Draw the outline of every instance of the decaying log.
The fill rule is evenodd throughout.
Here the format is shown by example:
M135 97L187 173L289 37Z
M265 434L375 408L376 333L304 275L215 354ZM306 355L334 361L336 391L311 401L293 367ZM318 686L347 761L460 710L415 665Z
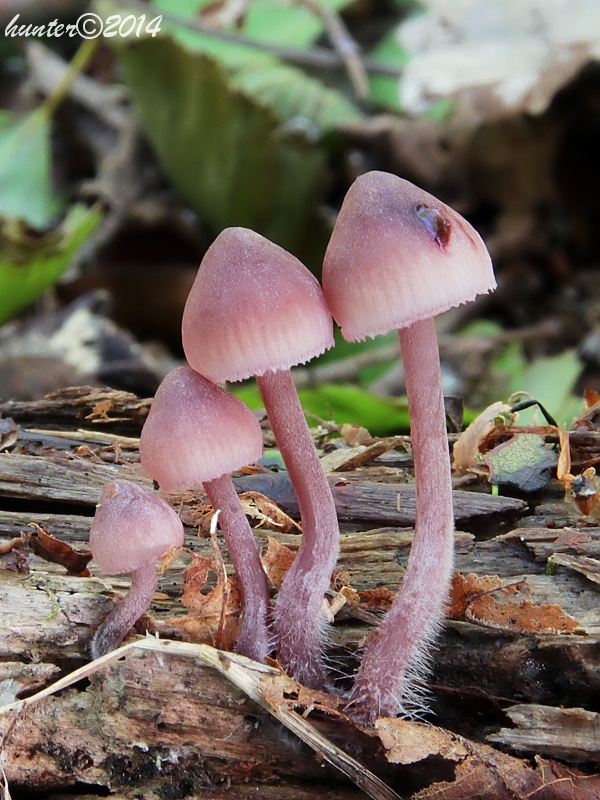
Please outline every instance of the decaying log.
M600 763L595 702L600 695L600 614L594 568L600 549L600 528L557 493L537 509L522 499L456 490L456 571L462 575L498 576L499 583L482 590L487 612L448 619L435 658L432 693L438 723L483 742L489 734L494 741L527 753L540 753L577 762ZM84 784L119 798L213 797L218 798L358 798L367 796L332 767L327 766L280 724L219 674L181 658L140 651L90 677L89 681L0 719L0 735L5 736L1 762L11 787L54 791L58 800L62 788ZM80 388L37 403L2 405L20 424L0 444L0 544L10 542L35 523L82 552L86 550L93 508L105 484L119 476L150 486L139 467L136 438L149 404L125 393ZM127 578L106 578L91 562L92 578L74 577L21 546L0 557L0 702L26 695L86 661L90 635L128 585ZM366 593L359 605L349 603L340 610L331 629L329 652L344 690L358 661L361 643L378 618L377 598L400 585L409 553L414 522L414 490L407 473L411 459L377 459L365 469L330 474L342 529L339 575L357 592ZM392 769L384 758L381 744L333 716L314 711L308 719L372 770L406 798L438 781L449 781L455 768L446 756ZM180 601L183 570L191 561L184 553L162 575L151 611L138 628L178 636L172 621L188 613ZM297 519L295 499L284 472L236 476L237 491L259 491ZM186 548L199 556L213 557L213 544L199 534L201 492L167 496L186 524ZM263 549L270 538L295 551L299 535L255 529ZM535 617L540 607L573 621L569 633ZM507 602L519 613L503 614Z

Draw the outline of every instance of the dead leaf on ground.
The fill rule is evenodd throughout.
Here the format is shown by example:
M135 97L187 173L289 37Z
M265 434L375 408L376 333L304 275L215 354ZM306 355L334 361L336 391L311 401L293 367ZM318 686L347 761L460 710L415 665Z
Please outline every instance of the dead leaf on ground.
M21 537L23 542L33 550L43 560L63 566L69 574L78 577L90 577L87 565L92 558L92 553L78 553L68 544L58 539L49 531L38 524L31 522L30 527L34 528L33 532L22 532Z
M269 579L275 588L279 590L286 573L290 568L295 558L295 553L272 537L268 537L267 545L267 549L261 557L261 561Z
M373 440L371 433L366 428L356 425L347 423L343 423L340 428L340 432L349 447L355 447L361 445L369 445Z
M408 55L398 89L403 109L414 115L421 115L439 101L452 101L454 113L462 115L474 125L476 121L501 119L522 113L540 114L546 109L557 92L597 56L600 25L600 12L596 0L582 0L574 7L569 3L528 0L506 0L492 9L478 2L448 3L443 0L425 0L423 11L402 22L395 33L398 44Z
M447 731L429 724L400 719L380 718L375 723L375 729L386 751L386 759L392 763L410 764L420 761L431 755L437 755L452 761L460 761L468 755L469 751L459 736L455 736Z
M19 547L24 544L22 536L11 539L0 543L0 555L6 554Z
M250 518L258 521L259 527L284 533L301 532L301 526L284 512L270 499L261 493L253 491L249 491L239 495L240 501L245 514Z
M597 800L600 792L600 775L585 775L575 769L536 756L534 767L530 762L501 752L488 745L474 742L447 730L426 723L397 719L382 718L376 721L375 728L386 751L386 757L391 763L412 764L434 755L455 764L453 780L435 783L413 795L413 800L471 800L475 798L492 798L496 800L513 800L517 798L543 800Z
M241 597L235 576L226 578L217 564L210 558L194 554L192 564L184 573L184 585L181 601L190 612L187 616L171 618L165 621L166 625L176 628L186 635L190 641L198 643L214 643L218 638L221 649L231 649L235 641L239 625L239 617L241 606ZM216 573L216 584L209 589L208 581L210 572Z
M600 795L600 775L589 775L555 762L536 757L534 768L528 761L518 759L483 745L476 745L473 754L457 764L453 781L435 783L412 796L412 800L471 800L475 798L492 798L496 800L563 800L597 800Z
M341 715L342 699L334 695L307 688L283 673L279 675L266 675L260 682L259 689L264 699L275 708L283 708L301 710L306 717L312 710L319 710L328 714Z
M585 388L583 393L584 409L573 421L569 430L596 430L600 429L600 394L594 390Z
M485 461L489 469L489 478L492 484L504 484L513 485L525 492L531 492L540 490L548 484L551 474L551 470L558 465L558 455L551 445L546 444L543 437L534 433L521 433L502 443L486 454Z
M466 576L456 573L453 578L450 600L450 608L446 616L452 619L461 619L486 627L512 632L546 634L569 633L581 626L579 622L570 616L558 604L534 604L523 596L530 593L530 587L526 580L504 586L499 576L479 576L472 574Z
M0 451L8 450L15 445L18 439L19 426L12 419L9 418L5 419L0 419Z
M361 444L347 449L337 449L327 454L320 459L322 467L326 473L350 471L369 463L380 456L396 447L405 447L407 442L407 436L391 436L372 440L368 445Z
M361 605L371 608L377 609L386 610L392 605L396 593L386 587L379 587L359 592L359 594Z
M496 427L500 417L503 425L513 422L517 415L510 413L510 406L502 402L496 402L485 409L460 435L453 447L453 468L458 475L464 475L469 472L481 470L481 459L480 446L489 433Z
M87 415L85 417L86 420L109 420L108 413L112 407L112 402L108 399L97 402L91 412Z
M600 517L600 479L597 475L594 467L589 467L577 476L568 475L564 480L566 488L569 494L574 500L581 513L586 516Z

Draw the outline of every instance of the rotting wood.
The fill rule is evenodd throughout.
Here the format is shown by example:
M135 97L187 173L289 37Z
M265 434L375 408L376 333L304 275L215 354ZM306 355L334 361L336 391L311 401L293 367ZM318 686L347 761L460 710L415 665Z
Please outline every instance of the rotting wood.
M595 762L600 764L600 714L580 708L559 708L533 704L519 704L505 709L505 713L517 727L501 729L498 733L488 736L488 741L509 745L515 750L528 752L533 748L545 755L560 758L577 763Z
M82 386L66 388L48 395L43 400L29 401L7 401L0 403L0 416L10 418L21 424L33 423L37 426L65 427L72 429L97 425L110 431L122 433L139 433L149 410L151 399L139 399L136 395L127 392L95 387Z
M508 723L502 708L518 699L551 705L585 706L590 697L600 696L600 619L597 586L580 573L561 565L548 573L548 559L553 555L596 557L598 530L554 491L555 499L510 531L526 506L522 500L464 491L455 493L460 530L456 535L456 568L461 572L500 576L504 582L527 580L532 603L557 603L582 624L576 634L544 635L495 630L466 622L447 622L435 657L434 704L440 722L483 739L494 723L499 730ZM257 709L245 747L265 737L276 753L250 753L250 773L245 774L246 758L222 756L228 745L212 739L213 752L201 742L184 746L178 764L173 764L173 745L148 744L143 737L148 727L157 737L153 715L167 703L159 665L155 658L149 672L127 685L123 725L132 726L139 746L124 744L118 736L103 740L97 683L90 690L72 689L51 701L47 720L29 724L24 713L22 733L6 742L23 748L9 771L13 783L25 764L43 783L21 784L60 787L92 779L100 763L98 786L110 785L124 797L160 797L165 781L183 788L189 771L189 791L201 786L202 797L247 798L259 787L264 797L334 797L353 799L365 796L318 763L311 754L301 758L299 771L288 767L291 751L302 749L287 732L269 738L269 727ZM63 432L19 428L16 447L0 455L0 536L10 539L34 521L84 551L94 505L105 483L122 476L150 485L138 470L135 436L145 411L129 394L120 406L117 392L78 395L83 404L69 407L68 393L59 400L60 413L46 400L39 417L32 411L34 404L22 404L21 412L37 427L47 419L64 426ZM70 578L56 565L48 565L30 553L31 576L1 572L2 607L10 608L10 625L0 633L0 685L11 695L28 691L56 674L57 665L69 669L85 660L90 634L115 601L111 586L119 592L127 587L127 578ZM406 471L411 458L391 454L361 471L332 474L343 529L339 567L358 591L382 585L398 588L410 548L415 498L409 483L377 483L378 475L393 481L396 460ZM376 617L372 612L343 607L331 634L330 655L343 674L355 668L357 649ZM180 559L162 577L150 617L145 620L150 630L164 629L164 619L184 613L178 598L183 563ZM171 496L188 525L186 544L196 552L211 556L210 544L196 534L197 508L184 503L201 495ZM241 476L238 488L263 490L267 482L289 512L295 513L284 475ZM181 682L194 711L209 725L217 711L203 696L204 679L199 684L182 669ZM402 790L411 793L435 780L435 772L413 767L402 773ZM294 549L299 545L298 535L255 531L263 543L269 535ZM171 721L178 736L191 735L186 711ZM123 687L125 665L97 680ZM332 720L320 720L333 737L345 736ZM523 748L535 753L537 729L533 727ZM84 777L87 741L90 736L91 767ZM96 426L94 431L72 430L83 425ZM244 712L247 701L232 706ZM548 522L559 524L562 529L549 529ZM190 726L195 737L199 718ZM40 672L31 673L31 658ZM279 771L281 751L286 766ZM106 409L107 394L114 405Z
M58 454L54 452L51 456L33 456L10 453L0 453L0 495L25 500L44 500L89 506L95 505L105 485L118 478L124 478L148 487L152 485L135 464L118 465L92 461L67 453ZM340 475L329 477L340 521L353 520L374 521L401 526L414 526L416 508L414 487L402 484L378 484L374 481L356 482ZM516 499L462 491L454 491L455 516L457 524L494 514L515 516L526 510L526 503ZM293 517L298 517L298 506L289 480L285 474L263 474L237 477L234 482L238 491L257 491L267 496ZM181 504L178 495L170 495L172 505Z

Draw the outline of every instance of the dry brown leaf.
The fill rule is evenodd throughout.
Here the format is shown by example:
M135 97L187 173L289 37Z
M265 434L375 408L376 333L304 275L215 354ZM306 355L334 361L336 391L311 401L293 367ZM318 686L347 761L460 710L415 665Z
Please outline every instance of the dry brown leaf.
M567 490L571 489L574 478L570 473L571 467L571 463L570 442L568 432L562 429L558 429L559 445L559 457L557 467L557 478L563 482Z
M400 719L380 718L375 723L375 728L386 751L386 759L392 763L410 764L420 761L431 755L437 755L452 761L459 761L465 758L469 753L461 738L452 734L445 730L429 724Z
M473 573L466 575L459 573L454 573L450 593L450 601L447 613L447 617L451 619L463 619L470 602L475 598L482 594L502 587L502 580L497 576L479 576Z
M453 446L453 467L458 476L482 469L482 465L477 461L480 453L480 446L489 433L496 427L498 417L503 417L510 421L514 421L516 415L511 413L509 404L497 402L485 408L461 434ZM484 466L482 471L487 472Z
M241 605L241 599L236 577L226 577L213 559L194 554L192 564L184 573L184 586L181 600L190 612L189 616L170 618L164 623L176 628L185 634L191 641L199 643L212 643L218 641L221 649L231 649L235 641L239 625L239 616ZM207 588L210 571L216 573L216 584L211 588Z
M340 587L339 594L343 595L347 604L350 606L356 606L360 604L360 595L350 584Z
M69 574L78 577L89 577L90 575L87 565L92 558L92 553L78 553L68 544L58 539L49 531L38 524L33 522L29 525L35 530L31 532L21 532L22 541L34 551L43 560L63 566Z
M600 393L594 390L587 388L585 388L583 392L584 405L586 410L589 409L595 405L600 404Z
M287 547L279 543L272 537L268 537L267 550L261 557L262 564L271 582L276 589L279 589L285 575L291 566L295 558L295 554Z
M343 703L342 699L330 694L307 688L283 673L280 675L266 675L260 682L259 689L264 699L275 708L290 708L298 710L303 710L305 715L316 708L329 714L339 714Z
M571 490L574 499L582 514L587 516L600 517L600 480L597 475L594 467L590 467L582 472L580 476L569 476L571 480L569 487L565 481L566 488Z
M0 543L0 555L6 554L19 547L23 545L23 538L20 536Z
M378 587L376 588L358 592L362 605L371 608L386 610L391 606L395 597L395 592L394 592L386 587Z
M411 116L421 116L441 101L452 102L453 114L473 125L483 120L501 120L527 114L535 116L543 113L559 90L568 83L589 63L597 57L600 35L600 10L596 0L582 0L576 4L534 0L504 0L490 8L487 3L465 2L448 3L444 0L425 0L422 4L422 12L403 21L395 33L395 39L408 57L398 88L401 107Z
M301 526L278 507L272 500L259 492L249 491L239 495L241 504L245 514L251 518L259 521L259 526L268 530L272 530L284 533L289 533L297 531L301 531Z
M5 419L0 419L0 451L9 449L14 446L18 440L19 426L10 418Z
M600 795L600 776L584 774L572 768L536 757L535 767L529 762L501 752L488 745L475 742L441 728L418 722L384 718L376 721L375 728L386 750L386 757L391 763L412 764L433 755L455 763L453 780L435 783L413 795L413 800L471 800L475 798L487 798L493 800L597 800Z
M570 616L557 604L534 604L523 596L531 592L526 580L504 586L498 576L454 575L451 593L451 605L448 617L455 619L463 619L485 627L514 632L545 634L569 633L579 627L579 622Z
M111 408L112 404L111 400L107 399L95 403L95 404L91 412L87 415L85 417L86 420L109 420L108 412Z
M597 800L600 795L600 775L589 775L555 762L536 757L534 768L528 761L515 758L486 746L469 743L473 746L473 754L457 765L453 781L435 783L414 795L412 800L471 800L475 798L488 798L492 800Z
M403 436L394 436L377 439L372 439L368 445L359 445L351 448L334 450L321 458L321 465L326 473L349 471L371 462L375 459L393 448L406 445L407 437Z
M514 601L499 603L490 594L477 599L467 608L466 619L481 625L507 631L529 632L553 634L558 633L569 633L580 627L579 622L566 613L558 604L544 604L536 605L528 600Z
M339 431L349 447L356 447L360 445L369 445L373 440L373 438L369 431L365 428L357 425L347 423L343 423Z

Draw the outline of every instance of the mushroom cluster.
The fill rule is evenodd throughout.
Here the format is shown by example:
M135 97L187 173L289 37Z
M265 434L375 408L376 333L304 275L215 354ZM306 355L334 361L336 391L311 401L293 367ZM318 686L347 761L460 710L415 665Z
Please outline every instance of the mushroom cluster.
M405 370L415 468L417 515L413 544L403 584L384 620L368 641L346 708L361 723L409 712L443 613L452 568L454 535L449 456L434 316L495 288L490 258L480 236L457 212L407 181L385 172L370 172L357 179L346 196L328 246L323 267L323 287L297 258L251 230L229 227L216 238L203 259L185 307L182 324L184 349L189 365L173 370L162 382L141 435L140 454L144 470L164 492L203 486L219 521L242 591L242 621L235 650L263 662L272 648L282 668L310 688L327 688L329 680L323 653L325 622L323 605L338 555L339 531L334 501L293 383L290 368L311 359L333 345L332 316L349 342L398 329ZM133 571L131 592L98 629L91 646L94 657L116 647L150 602L156 583L156 561L171 544L181 545L184 533L177 515L156 494L121 481L106 490L92 526L92 548L99 565L108 572ZM255 375L270 422L298 500L303 534L299 551L271 607L269 588L256 543L229 474L260 458L263 438L255 415L218 385ZM128 557L116 564L116 550L141 551L143 539L150 543L139 560Z

